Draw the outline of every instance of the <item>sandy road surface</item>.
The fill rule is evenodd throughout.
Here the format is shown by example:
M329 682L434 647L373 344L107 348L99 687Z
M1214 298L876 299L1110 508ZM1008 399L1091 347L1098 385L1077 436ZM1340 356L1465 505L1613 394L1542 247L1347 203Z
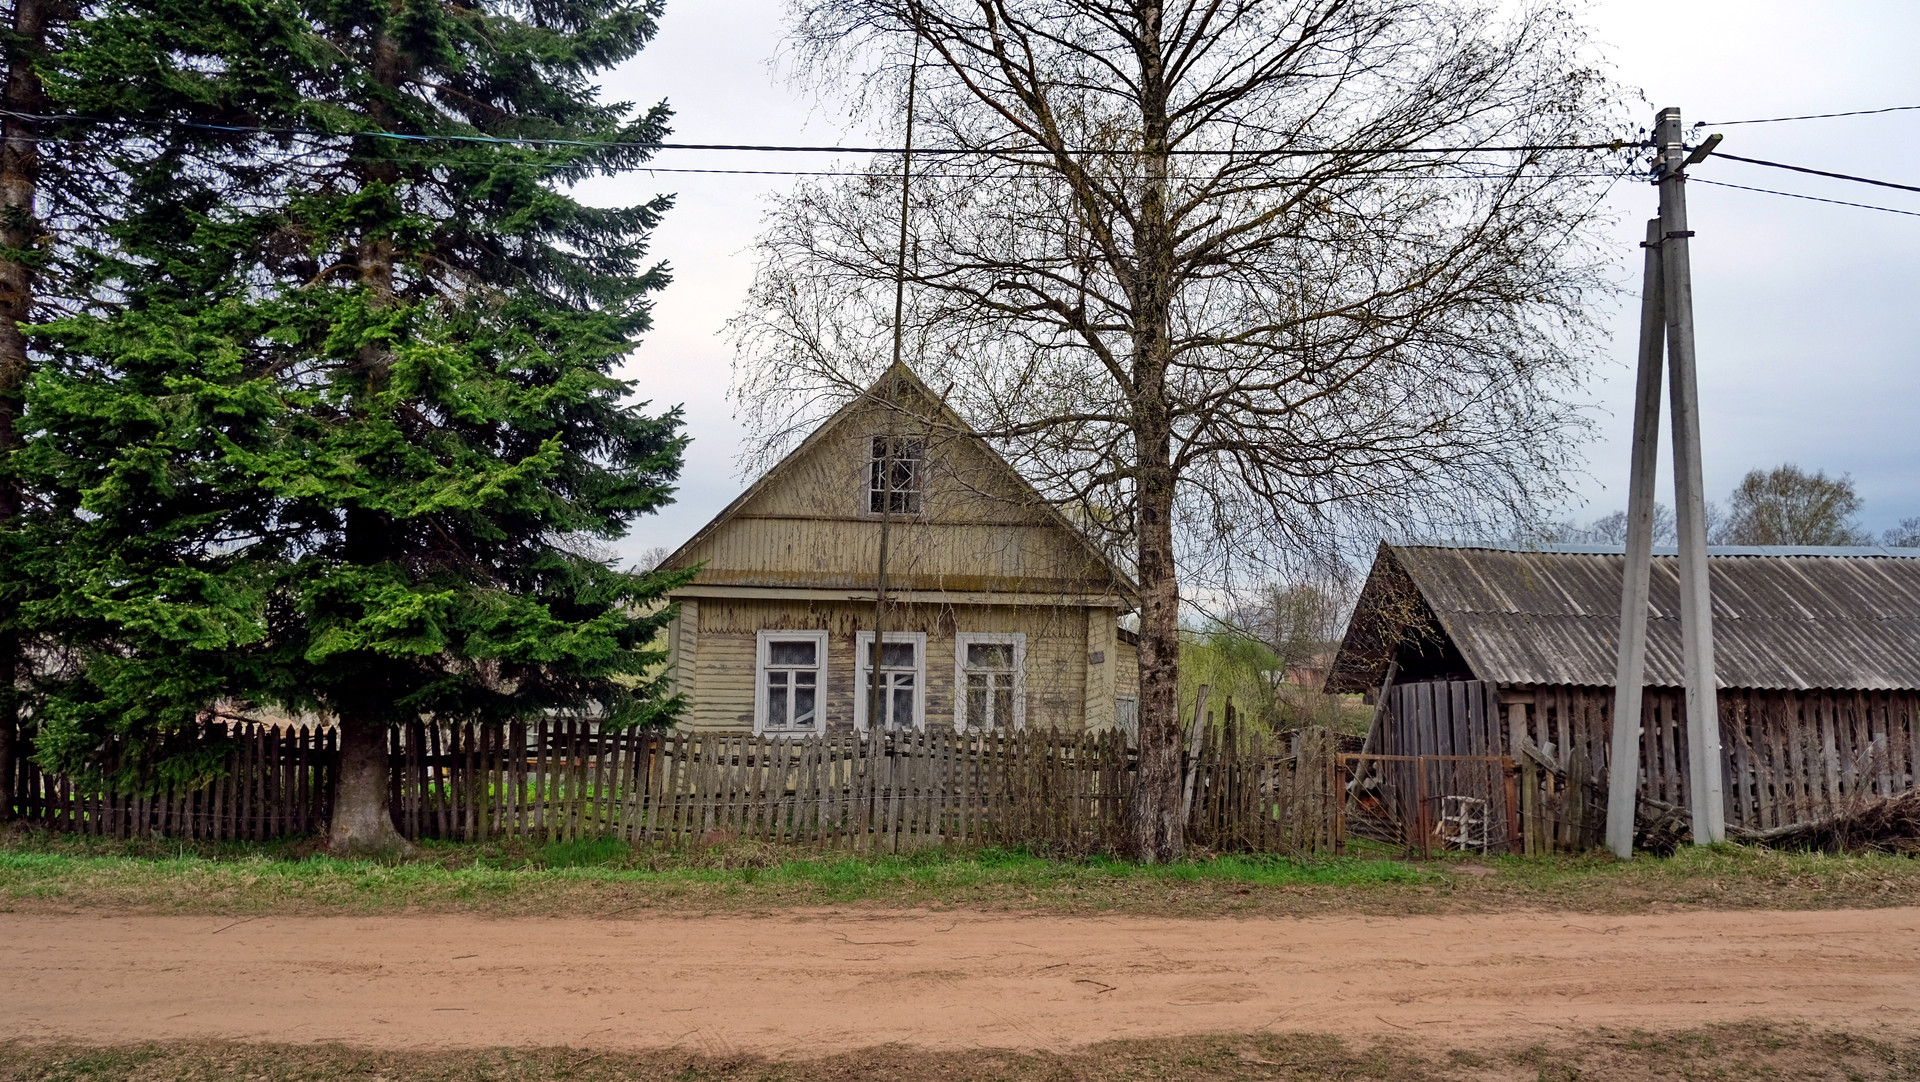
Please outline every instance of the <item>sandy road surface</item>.
M719 1054L804 1056L897 1041L936 1047L1067 1048L1105 1038L1266 1029L1373 1033L1417 1032L1449 1040L1542 1039L1559 1027L1606 1025L1682 1026L1753 1017L1853 1026L1920 1027L1920 908L1855 911L1688 913L1613 918L1551 914L1218 921L957 914L798 913L780 916L614 920L431 918L214 918L150 916L0 916L0 1038L69 1038L94 1041L201 1037L419 1047L522 1045L634 1048L680 1045Z

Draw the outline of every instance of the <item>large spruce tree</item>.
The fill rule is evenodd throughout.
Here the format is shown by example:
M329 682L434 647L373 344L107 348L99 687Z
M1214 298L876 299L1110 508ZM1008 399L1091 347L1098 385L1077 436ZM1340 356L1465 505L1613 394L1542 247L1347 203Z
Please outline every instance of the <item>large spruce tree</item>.
M212 155L249 138L217 127L253 115L262 92L274 94L274 81L247 60L263 55L298 28L275 9L245 0L6 0L0 3L0 268L0 779L11 778L20 724L36 718L35 689L53 677L85 629L63 624L56 561L74 524L72 494L36 485L29 447L28 389L44 355L35 327L57 316L99 311L122 297L117 282L99 272L124 262L111 256L126 228L138 174L176 188ZM11 808L0 800L0 819Z
M77 494L72 541L63 548L60 620L93 629L84 671L45 707L48 756L78 758L106 730L153 740L222 695L324 712L339 722L344 750L329 844L341 851L400 845L386 808L386 730L392 721L490 719L592 709L614 725L663 721L678 705L654 673L664 594L678 578L620 571L602 550L631 520L668 500L684 446L678 411L648 415L614 371L649 324L649 297L667 278L646 260L645 239L669 201L616 209L588 208L566 193L570 183L638 165L665 131L668 110L599 102L592 76L636 54L653 34L659 4L580 0L528 4L283 0L301 34L267 53L284 96L265 106L246 145L192 169L143 173L122 242L118 303L54 326L51 364L29 398L39 449L31 458L50 487Z

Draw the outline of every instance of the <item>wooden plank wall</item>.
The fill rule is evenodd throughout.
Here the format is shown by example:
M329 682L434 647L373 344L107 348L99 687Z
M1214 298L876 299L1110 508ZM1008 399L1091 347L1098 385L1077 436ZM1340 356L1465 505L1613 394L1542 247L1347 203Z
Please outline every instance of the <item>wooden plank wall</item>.
M1719 694L1725 815L1728 826L1758 830L1812 820L1857 808L1870 801L1911 791L1920 777L1920 692L1864 692L1722 689ZM1483 725L1468 711L1464 746L1457 699L1481 694L1479 682L1438 682L1395 687L1382 749L1407 754L1445 754L1441 748L1478 747L1482 739L1508 750L1520 769L1519 812L1525 852L1584 850L1602 843L1611 734L1612 688L1552 686L1505 690L1498 714ZM1641 728L1641 794L1649 800L1684 808L1691 801L1683 691L1673 688L1646 689Z
M634 843L714 843L739 839L892 853L928 845L1024 846L1064 853L1122 850L1136 761L1122 734L1039 731L969 735L940 730L795 738L660 731L601 732L590 722L555 718L527 725L397 726L389 732L390 806L398 831L412 839L474 840L507 836L542 842L613 836ZM155 783L130 789L41 773L28 762L14 781L15 804L25 819L51 829L124 835L262 839L323 830L337 750L333 732L212 726L204 738L232 742L222 772L199 787ZM1200 756L1189 839L1215 851L1316 852L1334 846L1333 743L1323 730L1308 730L1281 748L1269 736L1229 731Z
M1499 703L1499 686L1481 681L1404 683L1391 689L1388 709L1383 713L1378 752L1386 758L1358 763L1360 771L1373 773L1378 781L1366 794L1397 827L1398 839L1424 851L1431 844L1425 836L1444 832L1443 815L1460 810L1460 801L1477 802L1472 810L1484 825L1484 848L1499 853L1518 847L1509 835L1516 818L1503 761L1508 752Z

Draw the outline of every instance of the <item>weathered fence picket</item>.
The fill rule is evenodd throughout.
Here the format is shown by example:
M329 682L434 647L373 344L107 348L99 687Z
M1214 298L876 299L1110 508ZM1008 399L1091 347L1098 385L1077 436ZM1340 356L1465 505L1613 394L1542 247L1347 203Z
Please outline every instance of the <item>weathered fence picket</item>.
M926 845L1023 845L1078 852L1124 849L1134 755L1119 732L839 732L808 738L646 731L604 733L581 719L544 718L526 724L395 725L389 735L389 801L397 829L410 838L562 840L606 836L641 842L683 843L738 838L857 851L897 852ZM336 730L209 722L179 739L222 756L221 766L200 778L158 779L127 770L119 745L102 748L99 773L76 777L43 774L29 755L20 757L7 787L17 816L51 829L123 836L262 839L322 830L327 822L339 749ZM1235 730L1206 747L1189 834L1194 843L1215 850L1308 851L1336 845L1328 739L1297 740L1290 751L1262 736L1240 734Z

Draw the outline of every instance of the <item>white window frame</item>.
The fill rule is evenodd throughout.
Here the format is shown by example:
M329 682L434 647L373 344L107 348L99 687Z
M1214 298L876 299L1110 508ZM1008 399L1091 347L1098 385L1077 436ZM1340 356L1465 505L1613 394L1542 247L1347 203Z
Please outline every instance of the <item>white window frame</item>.
M1026 634L1017 632L959 632L955 641L954 720L956 732L987 731L982 727L977 727L966 715L966 701L967 645L974 644L1013 645L1013 730L1024 729L1026 700Z
M912 519L925 513L926 476L928 452L926 439L921 436L883 433L871 436L862 507L867 518L881 518L885 512L873 509L873 503L885 490L906 497L902 502L909 504L909 509L892 511L892 516ZM879 484L890 463L905 460L906 456L880 458L874 455L871 444L889 440L886 449L890 451L909 444L917 448L918 452L912 459L914 463L911 488L884 490Z
M856 632L855 641L856 664L855 669L854 723L859 732L869 731L868 703L872 693L872 661L874 633L870 630ZM915 731L924 731L926 726L927 680L927 636L925 632L901 632L887 631L884 637L884 643L912 643L915 647L915 690L913 710L913 724Z
M756 735L818 734L825 732L828 631L808 631L759 630L757 634L754 679L754 702L753 729ZM766 677L770 664L770 646L773 641L794 641L810 640L816 645L816 695L813 726L806 728L792 726L770 731L766 725L768 702Z

